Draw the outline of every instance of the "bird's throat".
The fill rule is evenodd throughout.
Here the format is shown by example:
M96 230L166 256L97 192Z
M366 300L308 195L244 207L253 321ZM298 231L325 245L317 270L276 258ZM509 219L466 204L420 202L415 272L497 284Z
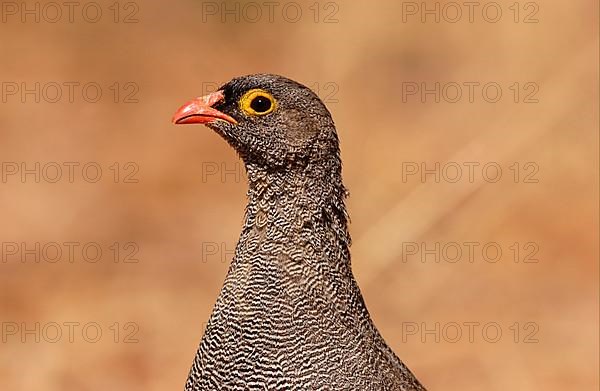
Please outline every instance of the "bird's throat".
M269 272L269 276L278 276L283 279L291 278L300 283L312 273L324 274L331 277L335 274L348 275L350 267L348 219L344 203L346 191L341 181L341 174L338 167L308 167L303 170L266 171L256 167L248 166L249 192L244 225L235 254L232 267L244 265L249 272ZM306 172L319 173L311 176Z

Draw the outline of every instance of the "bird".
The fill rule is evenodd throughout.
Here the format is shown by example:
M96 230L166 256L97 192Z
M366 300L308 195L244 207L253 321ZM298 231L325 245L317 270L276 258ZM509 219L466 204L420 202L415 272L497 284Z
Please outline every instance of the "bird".
M402 390L426 390L387 344L373 322L351 268L349 218L345 203L348 192L342 181L342 168L338 134L331 114L325 105L310 88L283 76L271 74L252 74L234 78L211 93L191 100L177 110L172 119L173 124L203 124L217 133L237 152L245 167L248 183L247 200L242 229L224 283L214 306L185 384L185 391L214 390Z

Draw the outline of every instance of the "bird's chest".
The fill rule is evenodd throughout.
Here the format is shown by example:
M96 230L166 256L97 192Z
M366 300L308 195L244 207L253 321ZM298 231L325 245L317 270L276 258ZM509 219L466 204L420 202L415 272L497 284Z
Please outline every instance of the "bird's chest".
M214 313L204 338L205 353L209 362L227 373L229 367L243 372L246 379L252 376L269 373L267 378L292 379L305 379L309 374L311 379L324 379L333 374L341 374L349 368L342 363L355 348L353 337L333 307L328 304L324 296L315 296L297 291L271 276L255 274L244 283L224 287L222 294L223 307Z

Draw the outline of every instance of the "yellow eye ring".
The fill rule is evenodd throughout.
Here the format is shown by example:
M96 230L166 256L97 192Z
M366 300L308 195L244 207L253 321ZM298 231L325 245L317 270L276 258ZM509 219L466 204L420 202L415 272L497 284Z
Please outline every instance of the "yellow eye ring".
M246 92L241 98L239 102L240 109L247 114L253 116L260 116L268 114L274 111L277 105L276 101L270 93L261 89L253 89Z

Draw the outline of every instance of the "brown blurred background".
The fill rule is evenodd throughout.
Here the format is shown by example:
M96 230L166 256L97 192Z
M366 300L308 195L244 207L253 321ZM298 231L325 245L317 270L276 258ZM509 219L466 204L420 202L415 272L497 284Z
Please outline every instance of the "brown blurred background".
M215 134L202 126L174 127L169 120L181 103L239 75L257 72L280 73L315 88L333 113L341 140L345 182L349 190L354 270L374 320L393 349L431 390L598 390L598 2L589 0L562 2L476 2L472 15L462 2L357 1L256 3L182 1L170 2L80 2L71 9L62 2L2 2L0 141L0 206L2 254L0 265L0 390L181 390L225 273L240 230L245 202L245 174L236 154Z

